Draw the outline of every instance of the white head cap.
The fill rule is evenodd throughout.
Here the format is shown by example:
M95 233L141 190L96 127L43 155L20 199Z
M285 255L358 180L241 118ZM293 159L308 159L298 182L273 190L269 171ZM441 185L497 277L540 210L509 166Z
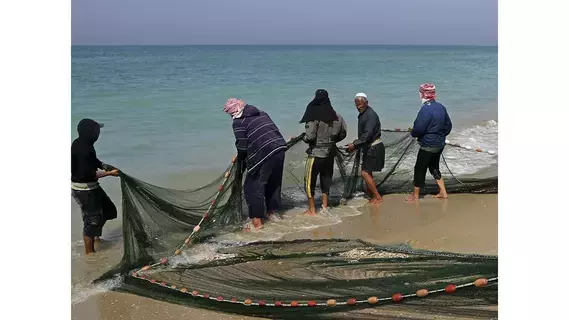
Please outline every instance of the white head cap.
M356 99L360 97L365 98L367 101L367 95L365 93L359 92L361 93L357 93L355 97Z

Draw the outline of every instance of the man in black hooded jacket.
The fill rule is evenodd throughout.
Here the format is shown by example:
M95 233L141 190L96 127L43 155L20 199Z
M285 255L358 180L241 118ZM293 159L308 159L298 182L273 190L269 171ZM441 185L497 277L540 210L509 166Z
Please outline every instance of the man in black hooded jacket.
M79 137L73 141L71 148L71 182L72 196L81 208L84 225L83 230L83 236L86 255L95 252L94 243L95 239L101 236L103 226L107 220L111 220L117 218L117 209L111 200L99 184L97 179L108 176L118 176L120 171L112 166L103 163L97 158L94 143L97 141L100 134L100 129L104 126L91 119L82 119L77 126ZM105 171L97 171L102 168Z

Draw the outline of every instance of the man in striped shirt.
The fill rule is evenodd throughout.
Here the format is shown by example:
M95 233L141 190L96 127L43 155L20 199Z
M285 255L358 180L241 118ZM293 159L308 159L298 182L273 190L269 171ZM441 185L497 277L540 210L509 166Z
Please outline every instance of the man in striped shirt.
M238 153L238 160L245 160L247 171L244 187L245 198L249 209L249 216L255 228L261 228L263 224L262 219L270 216L280 207L282 179L284 167L285 152L287 148L286 142L277 127L271 119L268 114L251 105L246 104L243 100L232 98L225 103L224 111L233 117L233 129L236 140L236 146Z

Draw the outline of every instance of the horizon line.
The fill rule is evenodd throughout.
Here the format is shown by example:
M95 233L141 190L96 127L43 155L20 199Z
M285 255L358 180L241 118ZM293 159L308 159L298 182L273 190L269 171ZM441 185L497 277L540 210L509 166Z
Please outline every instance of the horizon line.
M446 46L465 46L488 47L497 47L499 44L299 44L291 43L289 44L71 44L71 46L414 46L433 47L437 46L441 47Z

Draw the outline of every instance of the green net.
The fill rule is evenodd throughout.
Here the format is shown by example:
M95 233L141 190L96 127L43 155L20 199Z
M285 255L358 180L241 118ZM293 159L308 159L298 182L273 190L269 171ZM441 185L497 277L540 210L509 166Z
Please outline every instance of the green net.
M496 315L496 311L485 307L497 303L497 257L418 251L403 247L382 247L355 240L309 240L281 242L231 243L218 241L218 236L240 229L247 218L247 210L242 191L244 164L237 160L219 177L207 185L192 190L177 190L155 186L121 172L124 249L123 258L117 266L103 275L99 281L120 274L124 276L123 284L117 289L166 301L229 312L280 318L342 317L349 311L352 318L376 318L380 312L389 313L389 309L369 312L368 307L395 303L402 297L405 305L421 310L419 314L437 313L445 307L445 313L468 317L484 317ZM496 153L448 144L441 160L441 170L449 193L496 193L498 188L497 167L498 157ZM381 194L406 193L412 190L413 169L419 146L409 133L385 129L382 136L386 149L385 169L373 175ZM305 146L302 135L289 141L286 154L282 196L282 211L305 205L304 178ZM360 171L360 154L338 150L330 198L331 206L340 205L355 197L365 197ZM422 193L438 192L434 180L427 183ZM416 297L419 289L428 289L429 295L425 298ZM455 284L459 289L447 288L452 294L444 294L445 286ZM211 251L207 258L197 258L205 250ZM479 278L478 284L489 282L480 288L473 284Z

